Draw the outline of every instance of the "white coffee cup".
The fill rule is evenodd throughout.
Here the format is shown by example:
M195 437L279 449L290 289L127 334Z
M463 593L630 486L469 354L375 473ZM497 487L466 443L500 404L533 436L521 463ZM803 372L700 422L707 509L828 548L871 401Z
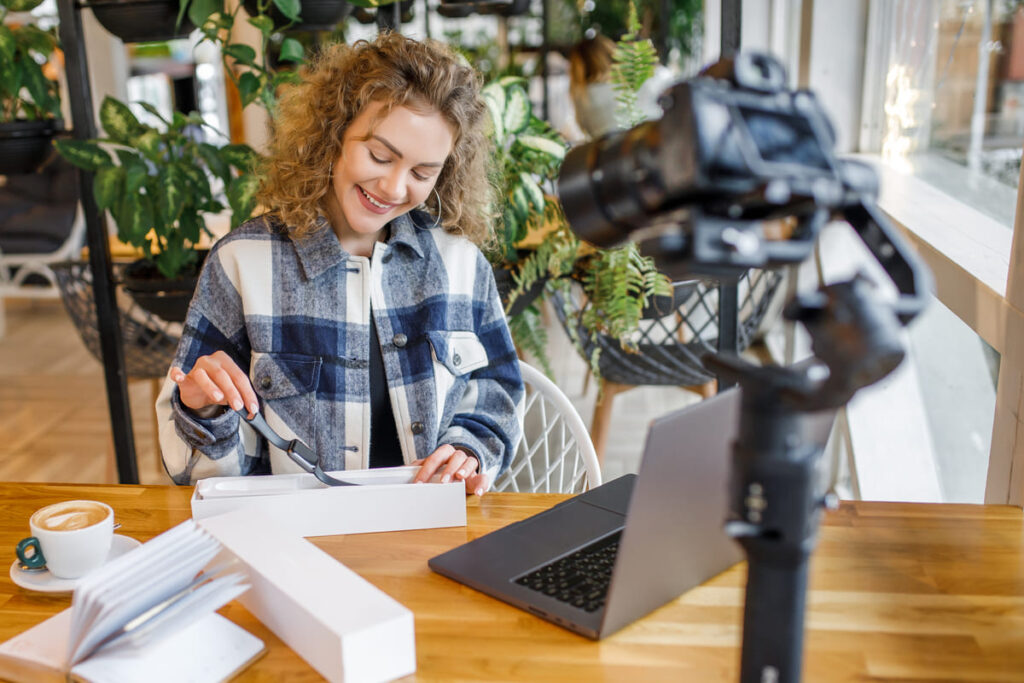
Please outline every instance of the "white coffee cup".
M109 554L113 535L113 509L103 502L84 500L73 500L54 504L37 510L28 521L33 536L25 539L18 544L17 553L20 560L30 566L41 566L43 561L52 575L58 578L71 579L79 578L104 564ZM31 554L27 551L34 548L36 552ZM36 556L41 553L42 559Z

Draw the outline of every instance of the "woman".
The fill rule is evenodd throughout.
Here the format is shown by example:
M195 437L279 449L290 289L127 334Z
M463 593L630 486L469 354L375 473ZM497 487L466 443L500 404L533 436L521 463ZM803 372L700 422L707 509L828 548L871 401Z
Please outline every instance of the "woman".
M476 75L443 46L387 33L370 42L331 46L305 71L303 82L282 95L260 200L271 212L241 226L217 242L206 261L175 360L157 406L165 468L182 485L209 476L298 471L287 455L257 435L234 410L262 413L272 428L287 439L299 438L313 449L325 471L408 464L423 465L415 480L465 481L467 492L481 495L509 460L521 434L516 409L524 394L518 364L489 265L476 246L489 237L485 112Z
M587 136L596 139L620 127L617 117L618 103L613 85L610 80L611 72L614 61L615 44L604 35L598 34L574 44L569 54L570 93L574 106L577 123Z

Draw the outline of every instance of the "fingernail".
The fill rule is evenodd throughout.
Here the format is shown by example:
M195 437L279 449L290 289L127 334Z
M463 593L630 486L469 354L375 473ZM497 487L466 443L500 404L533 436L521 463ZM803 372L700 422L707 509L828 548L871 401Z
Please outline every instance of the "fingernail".
M418 484L422 484L423 482L423 481L418 479L413 481L415 482L413 483Z
M259 412L259 408L258 403L253 402L255 403L250 404L248 408L250 412L254 415Z
M464 479L467 474L467 472L461 470L456 473L456 477L460 479Z
M237 411L242 409L243 407L243 403L240 399L236 399L232 404L232 409Z
M214 391L213 398L217 401L223 400L224 396L222 392L218 391Z
M483 487L479 487L474 492L476 496L482 497L484 491Z
M448 474L444 474L441 479L441 483L446 483L450 482L451 478L452 477Z

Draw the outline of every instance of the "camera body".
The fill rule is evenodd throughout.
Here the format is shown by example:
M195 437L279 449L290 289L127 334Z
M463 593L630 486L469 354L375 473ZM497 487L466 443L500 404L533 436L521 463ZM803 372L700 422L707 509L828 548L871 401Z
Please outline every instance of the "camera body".
M710 273L741 272L748 268L800 262L810 254L817 232L832 212L846 204L852 191L870 190L872 172L852 172L834 157L834 131L817 98L811 92L786 90L784 68L772 57L758 53L740 53L735 59L717 63L699 77L670 87L661 97L664 116L569 151L559 176L558 194L575 233L598 246L611 246L631 237L671 275L683 264L688 272ZM796 228L783 239L766 238L760 222L780 217L796 217Z

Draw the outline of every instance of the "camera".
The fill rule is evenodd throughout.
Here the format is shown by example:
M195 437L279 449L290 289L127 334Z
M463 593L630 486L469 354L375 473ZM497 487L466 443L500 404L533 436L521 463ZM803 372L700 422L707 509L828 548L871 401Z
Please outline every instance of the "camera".
M877 194L873 171L857 163L838 161L834 155L835 136L827 115L812 92L787 90L784 67L768 54L740 53L732 60L718 62L699 77L670 87L660 98L664 116L570 150L561 170L557 188L567 220L579 237L605 248L632 237L671 276L682 261L688 272L713 274L739 273L748 268L802 262L810 253L817 233L833 212L866 193ZM795 227L781 237L764 232L762 222L781 217L796 218Z

